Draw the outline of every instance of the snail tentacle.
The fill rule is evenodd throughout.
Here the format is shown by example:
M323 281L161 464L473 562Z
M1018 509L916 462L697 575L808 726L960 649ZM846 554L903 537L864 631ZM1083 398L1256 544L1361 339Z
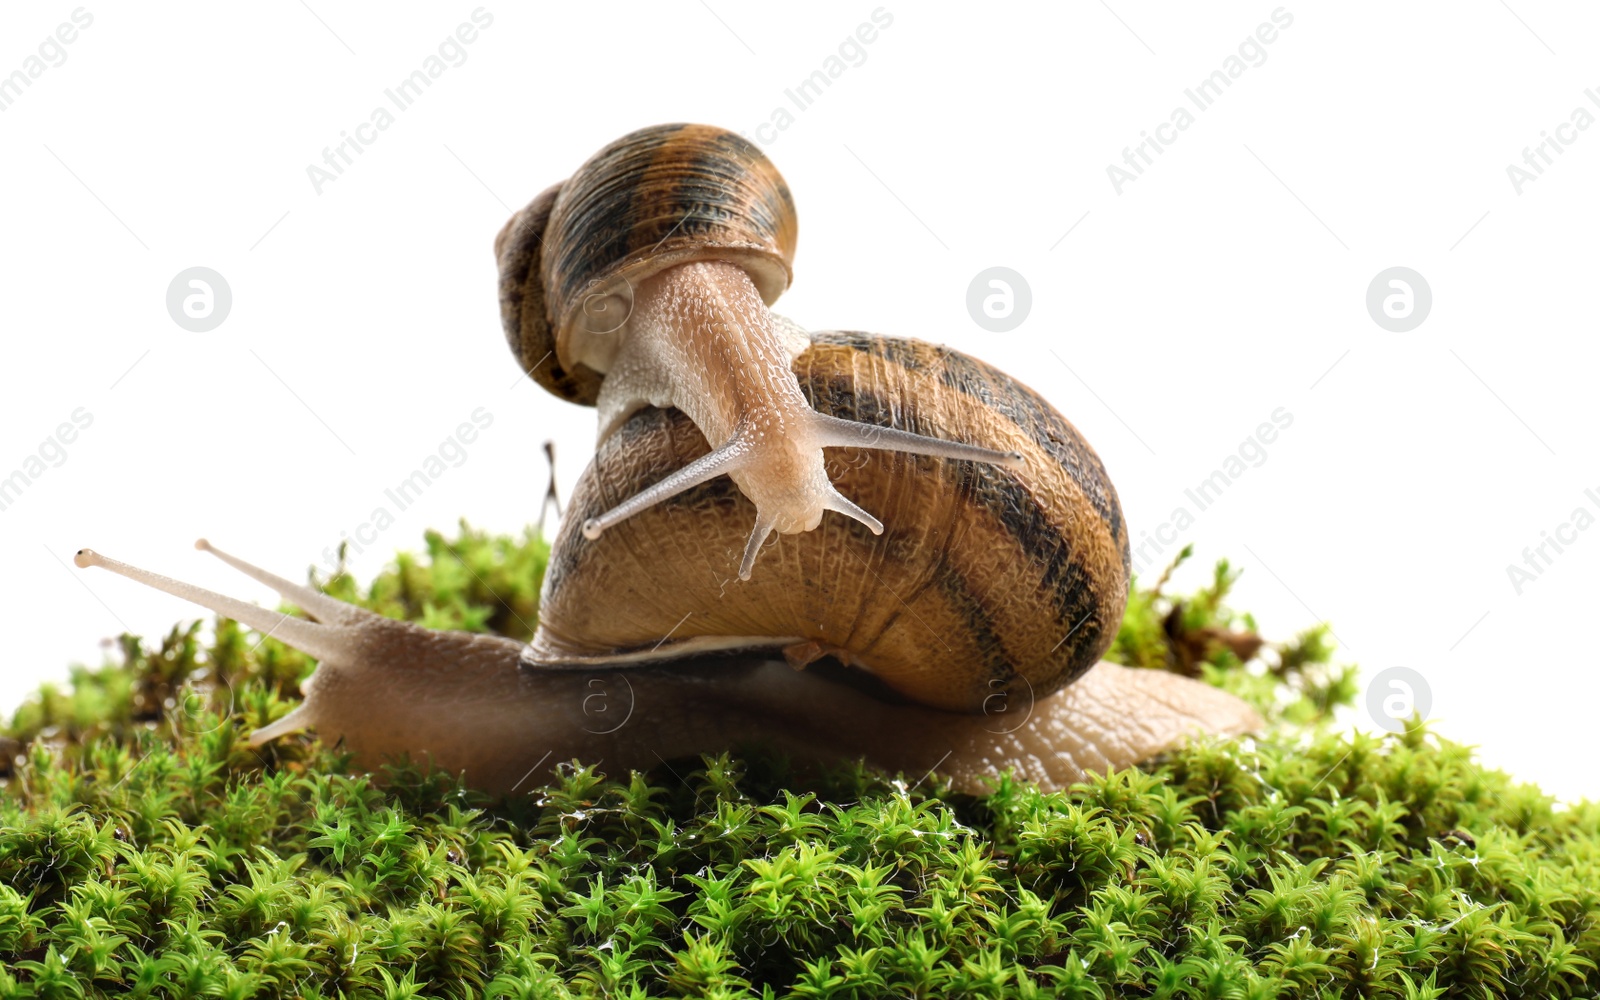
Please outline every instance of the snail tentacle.
M762 546L775 529L775 520L758 509L756 522L746 545L739 568L739 579L747 582L751 576L755 560Z
M585 520L582 527L583 536L590 540L598 539L604 531L612 526L700 484L737 469L748 456L749 449L737 437L722 447L679 469L653 485L637 493L599 516Z
M976 461L1016 468L1024 463L1023 455L1017 451L1003 451L966 443L927 436L895 428L862 421L855 421L817 413L814 433L821 447L853 447L877 449L952 459Z
M337 626L309 621L254 605L219 593L142 569L102 555L86 547L75 554L74 561L79 568L99 567L199 605L265 633L275 635L296 648L318 659L335 659L348 652Z
M882 535L884 528L882 522L833 488L830 496L824 498L823 503L825 508L845 515L865 525L875 535Z
M292 601L316 621L338 624L350 624L364 618L378 617L375 613L337 599L307 586L297 584L214 547L206 539L202 538L195 541L195 549L209 553L240 572L272 588L284 599Z

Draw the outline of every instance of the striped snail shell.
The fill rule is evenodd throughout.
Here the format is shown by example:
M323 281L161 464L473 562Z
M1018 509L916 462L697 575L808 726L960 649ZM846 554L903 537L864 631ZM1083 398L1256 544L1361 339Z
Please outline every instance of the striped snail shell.
M496 239L503 324L510 347L535 380L555 394L576 403L593 406L619 337L610 337L632 312L633 288L661 270L693 260L735 261L747 272L768 306L789 286L797 231L795 208L788 187L771 162L741 135L708 125L672 124L647 127L618 139L597 152L567 180L549 187L509 220Z
M815 530L830 510L881 533L883 523L834 485L825 469L823 448L873 448L1012 465L1022 460L1014 453L821 413L809 406L789 366L810 343L803 331L767 310L789 283L797 229L792 198L778 170L750 143L727 130L697 124L645 128L607 145L566 181L547 190L509 221L496 240L503 322L512 351L534 379L564 399L597 406L602 443L641 408L672 407L684 412L710 447L693 462L647 483L581 522L588 540L685 490L726 474L753 505L744 523L754 522L737 563L739 578L748 580L761 545L771 533L792 534Z
M827 473L840 490L884 514L887 529L879 536L847 518L825 520L815 531L779 537L750 582L729 586L731 557L742 545L751 504L726 478L706 482L633 517L592 542L581 538L581 522L708 452L706 440L684 414L670 409L641 409L604 441L573 493L545 578L538 631L524 658L538 667L584 667L641 663L727 649L781 649L798 665L828 654L866 670L894 691L919 703L953 711L981 712L1001 699L1048 695L1077 678L1103 655L1120 625L1129 584L1129 545L1117 495L1098 456L1073 426L1034 391L982 361L919 341L846 333L818 333L791 366L807 405L828 416L935 437L974 441L1023 456L1015 468L867 449L832 452Z

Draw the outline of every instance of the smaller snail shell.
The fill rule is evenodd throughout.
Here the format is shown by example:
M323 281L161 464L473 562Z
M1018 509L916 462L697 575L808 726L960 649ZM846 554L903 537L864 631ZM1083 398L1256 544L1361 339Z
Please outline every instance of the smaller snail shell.
M514 354L541 385L568 400L593 406L618 338L608 337L626 317L634 286L664 269L694 260L729 261L744 269L768 306L789 286L798 221L787 184L760 150L736 133L707 125L671 124L643 128L612 142L591 157L566 181L547 189L511 218L496 239L503 324ZM613 310L588 323L585 312L598 302Z

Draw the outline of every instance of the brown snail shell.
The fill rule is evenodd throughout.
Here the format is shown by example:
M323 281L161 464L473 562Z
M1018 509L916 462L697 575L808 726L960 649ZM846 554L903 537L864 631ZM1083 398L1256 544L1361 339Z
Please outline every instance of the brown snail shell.
M737 133L707 125L671 124L643 128L612 142L589 159L569 179L546 190L509 220L496 240L503 322L507 339L523 366L542 386L570 401L594 406L604 369L592 366L611 349L606 338L628 317L633 287L658 271L693 260L732 261L745 270L768 306L789 286L797 232L796 211L786 182L760 150Z
M539 629L524 658L538 666L575 667L646 662L726 649L785 648L798 663L829 653L871 672L891 688L921 704L963 712L977 712L997 696L1044 695L1063 687L1096 662L1114 638L1124 610L1129 582L1129 543L1116 493L1096 453L1071 424L1034 391L982 361L919 341L846 333L819 333L791 367L807 400L819 413L1022 453L1018 468L858 448L830 452L829 475L842 492L885 514L882 536L843 517L825 518L816 529L770 542L760 572L747 582L730 581L751 504L726 477L703 483L625 521L592 542L579 536L583 520L703 455L709 446L692 423L677 410L641 409L600 445L595 459L575 488L544 580Z

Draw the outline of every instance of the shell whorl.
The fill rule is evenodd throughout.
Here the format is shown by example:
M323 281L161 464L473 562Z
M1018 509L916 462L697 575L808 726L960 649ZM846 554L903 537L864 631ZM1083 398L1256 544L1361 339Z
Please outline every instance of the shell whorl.
M584 405L595 405L603 375L583 365L566 366L555 354L555 343L548 316L546 296L541 275L543 240L551 210L563 185L559 183L549 187L509 219L495 239L495 252L499 267L499 295L503 327L507 342L523 371L529 372L540 385L559 397Z
M646 127L612 142L589 159L568 180L543 192L509 221L496 239L503 324L514 354L540 384L569 401L593 406L616 338L606 339L627 319L636 283L667 267L695 260L728 260L744 268L769 306L789 285L797 232L795 208L786 182L760 150L736 133L706 125L675 124Z
M585 542L577 529L584 519L707 452L705 440L682 412L643 409L605 440L575 489L546 573L539 631L524 658L531 664L553 667L631 663L731 648L812 644L817 653L842 652L902 695L929 706L979 712L996 695L1041 697L1073 681L1105 652L1121 623L1129 577L1128 539L1117 496L1096 454L1071 425L1035 392L981 361L919 341L827 332L794 360L793 370L808 401L820 413L1023 452L1021 469L849 448L829 453L829 475L843 494L883 515L885 534L875 537L858 523L831 514L813 531L778 537L751 582L733 580L752 505L727 477L706 482Z

